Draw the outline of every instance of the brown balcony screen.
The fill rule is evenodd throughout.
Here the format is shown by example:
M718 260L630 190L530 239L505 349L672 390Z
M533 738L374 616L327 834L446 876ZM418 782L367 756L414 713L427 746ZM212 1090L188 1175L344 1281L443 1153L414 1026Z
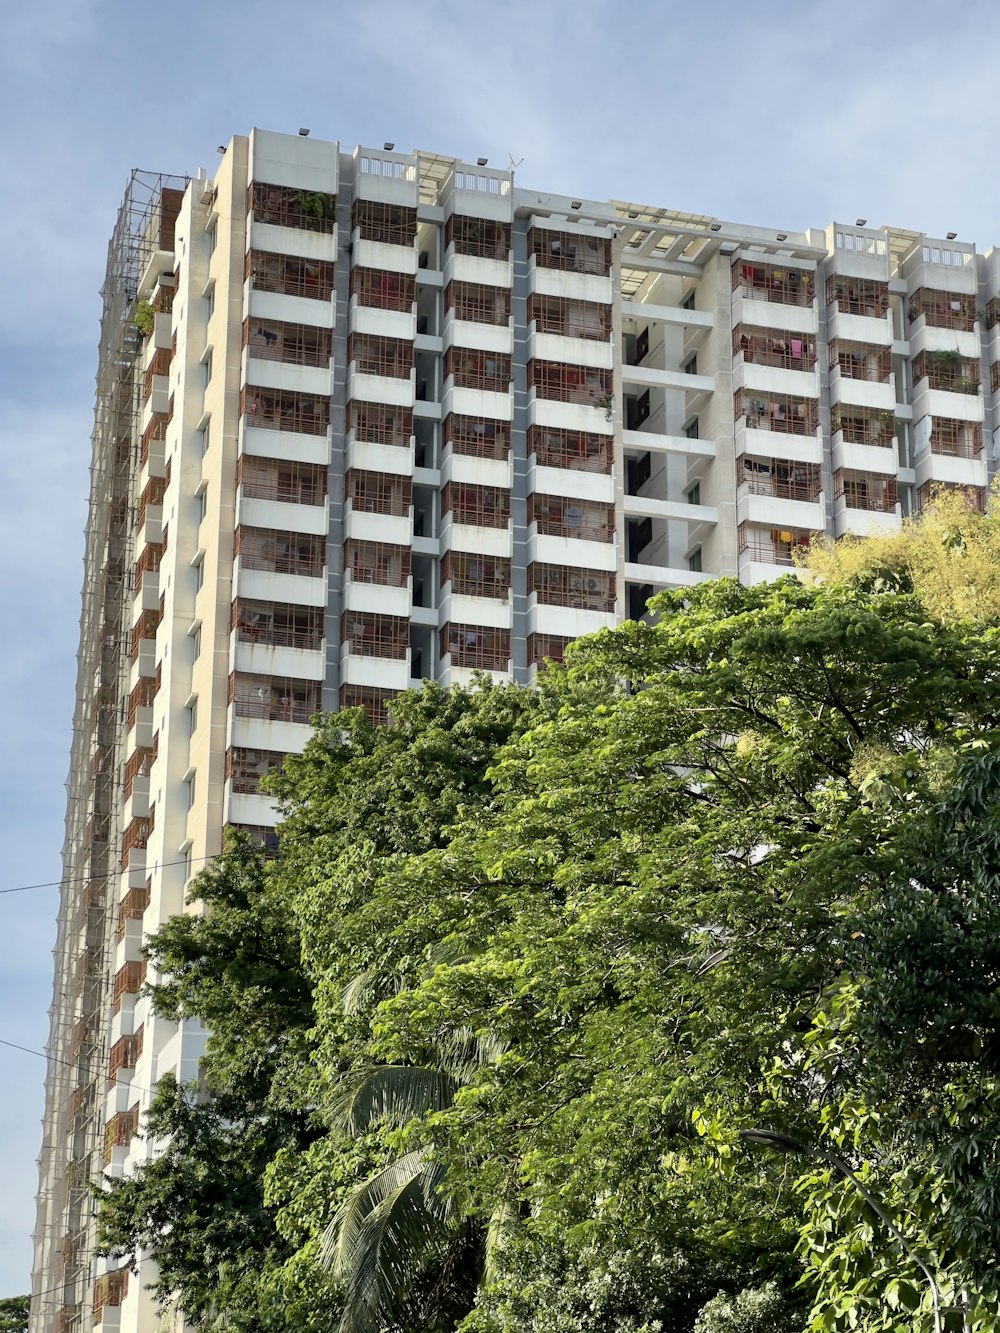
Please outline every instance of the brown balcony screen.
M253 289L309 299L329 301L333 294L335 278L334 263L327 261L311 260L289 255L257 250L248 252L245 267L245 278L249 280Z
M610 239L582 234L557 232L535 227L529 233L529 249L539 267L603 276L610 272L612 256Z
M293 187L255 182L248 187L248 212L252 212L254 221L259 223L330 234L334 231L336 201L334 196L328 193L302 190Z
M353 509L362 512L399 516L406 516L412 503L412 480L407 476L391 473L382 473L352 469L346 475L346 497Z
M440 579L442 588L450 582L452 594L507 600L511 583L511 560L507 558L488 556L449 550L442 559Z
M449 483L443 489L441 501L442 516L450 513L455 523L481 527L502 528L507 526L510 516L510 491L501 488L464 483Z
M441 655L450 654L452 667L497 671L507 671L510 659L510 630L490 627L456 624L448 624L441 629Z
M410 622L406 617L380 615L375 613L349 611L342 616L342 639L351 654L399 660L405 658L409 647Z
M507 325L510 315L510 289L466 282L450 282L445 291L445 311L453 310L457 320L495 325Z
M230 628L236 632L238 642L314 650L322 646L324 635L324 613L322 608L242 599L237 599L232 603Z
M445 246L454 245L456 254L507 261L511 247L511 226L492 220L454 214L446 221Z
M325 435L329 425L330 398L286 390L278 390L247 384L241 391L240 410L248 426L313 435Z
M443 432L443 447L450 446L456 454L486 458L507 459L510 451L510 426L508 422L453 414L449 414L444 423Z
M615 575L608 571L585 569L536 562L529 566L529 591L534 592L539 603L564 606L608 613L613 613L615 605Z

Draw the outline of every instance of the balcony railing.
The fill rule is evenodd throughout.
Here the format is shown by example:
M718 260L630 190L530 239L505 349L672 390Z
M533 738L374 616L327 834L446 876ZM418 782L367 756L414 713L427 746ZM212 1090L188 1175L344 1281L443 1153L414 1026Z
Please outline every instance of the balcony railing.
M245 569L267 572L290 574L306 577L318 577L323 573L326 557L326 540L318 535L295 533L241 526L236 529L234 552Z
M385 270L354 267L351 272L350 287L351 295L357 297L358 304L362 306L409 313L416 299L416 280L414 276Z
M539 267L579 273L603 276L610 272L612 259L610 240L602 237L573 233L556 232L536 227L529 232L529 249Z
M352 212L352 228L360 232L360 239L379 243L412 247L416 236L417 225L416 208L359 198L354 201Z
M739 525L738 534L739 553L748 555L752 561L791 567L794 563L793 555L796 549L808 547L810 540L810 532L796 529L786 530L765 528L745 523Z
M280 460L243 454L237 461L237 483L245 497L312 506L322 505L326 497L328 470L318 465Z
M929 441L930 450L935 455L973 459L981 456L983 447L982 424L953 419L933 418Z
M411 573L412 557L411 547L387 543L351 540L345 544L345 565L353 582L357 583L396 587L406 587Z
M924 350L913 361L913 380L915 385L926 377L929 389L974 395L978 393L981 381L981 366L977 359L963 357L955 350L928 351Z
M412 504L412 478L393 473L380 473L351 468L347 473L345 487L347 500L354 511L406 517Z
M511 634L509 630L462 624L447 624L441 630L441 655L450 654L452 666L457 668L498 671L506 671L509 667Z
M455 387L477 389L507 393L511 379L511 355L452 346L446 353L444 370L445 378L452 377Z
M440 579L442 588L450 582L452 594L489 598L507 601L511 584L511 560L507 558L487 556L456 551L447 551L442 559Z
M540 334L551 334L596 341L607 341L612 331L612 307L601 303L580 301L535 293L531 293L528 303L528 324L534 323L536 332Z
M800 370L809 370L814 367L816 360L815 340L810 336L788 331L774 331L738 325L733 331L733 355L743 354L744 362L781 368Z
M272 361L288 364L328 368L332 353L332 329L275 320L251 320L247 318L243 326L243 345L253 359Z
M961 331L973 331L977 315L975 295L970 293L955 293L933 289L921 288L912 294L908 307L908 318L912 322L922 315L930 326Z
M987 509L987 491L984 487L968 486L958 483L948 483L936 481L928 481L917 490L916 507L918 512L923 511L940 494L959 492L968 507L976 512L985 513Z
M748 494L813 503L818 501L822 488L821 468L819 464L807 464L772 458L759 458L741 454L737 459L737 487L745 487Z
M613 542L615 533L614 506L591 501L533 493L529 498L528 522L535 523L539 534L582 540Z
M313 260L282 254L257 250L248 252L245 267L245 278L249 280L253 289L314 300L329 301L333 294L335 279L334 263L327 261Z
M507 459L510 451L510 424L504 421L449 414L443 425L443 446L452 448L453 452L461 455L495 459Z
M841 314L884 319L889 307L888 283L872 279L858 279L840 275L833 275L828 278L826 293L828 305L836 305Z
M613 376L611 371L591 367L532 360L528 366L528 386L534 388L539 398L574 403L603 408L610 417L613 409Z
M781 304L811 306L815 298L815 273L783 265L755 263L738 258L732 267L732 289L747 298Z
M232 602L230 626L236 631L238 642L276 647L289 647L310 650L322 648L324 636L324 613L322 608L240 599Z
M536 666L542 666L547 659L561 663L564 658L565 648L573 641L570 637L538 634L533 634L528 636L528 661Z
M813 399L803 399L773 394L765 395L744 390L734 396L734 414L736 422L745 417L747 428L790 434L805 435L814 435L818 425L818 402Z
M603 474L610 474L612 470L613 452L613 437L546 427L531 426L528 433L528 454L533 454L538 465L548 467Z
M357 441L409 448L413 431L413 414L410 409L354 400L350 405L351 428Z
M340 690L340 706L341 710L359 707L364 708L369 721L373 726L389 724L391 718L388 708L391 701L400 692L392 689L352 684L343 684Z
M453 310L457 320L501 326L505 326L509 323L511 294L509 289L487 285L464 282L451 282L445 290L445 311Z
M539 603L612 613L615 606L615 575L607 571L586 569L535 562L529 566L529 591L534 592Z
M342 642L348 645L350 654L399 660L405 658L409 649L410 631L409 621L406 617L381 615L374 613L348 611L342 617Z
M895 419L894 412L851 408L843 405L832 412L831 428L834 433L841 432L844 442L882 447L892 447L895 441Z
M271 771L280 770L285 758L284 752L238 747L230 747L226 754L225 776L234 794L254 794L259 793L261 780Z
M348 346L348 361L355 364L356 372L390 378L409 378L414 364L414 348L412 343L406 340L358 333L350 335Z
M465 483L452 482L443 487L441 502L442 517L450 513L454 523L491 528L506 528L510 518L510 492L502 488Z
M453 214L447 219L445 235L446 247L454 245L455 254L506 261L509 257L511 248L511 225L488 219L472 217L461 214Z
M897 502L897 483L895 478L883 475L846 470L839 470L834 473L834 498L844 498L849 508L877 512L893 512Z
M308 191L287 186L255 182L248 187L248 211L258 223L330 234L335 230L336 199L333 195L320 191Z
M284 431L314 435L326 435L329 424L330 398L286 390L277 390L248 384L241 389L240 411L247 425L277 431Z
M843 340L833 340L829 346L829 369L839 368L841 377L870 382L886 383L892 372L892 356L890 347Z
M229 680L229 699L236 717L307 724L322 707L322 686L320 682L280 677L276 678L233 672Z

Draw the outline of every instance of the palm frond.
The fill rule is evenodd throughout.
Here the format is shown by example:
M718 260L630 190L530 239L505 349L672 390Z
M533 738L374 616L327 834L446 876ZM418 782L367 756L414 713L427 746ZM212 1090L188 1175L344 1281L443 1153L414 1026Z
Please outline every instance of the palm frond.
M451 1075L440 1070L398 1065L364 1067L350 1071L341 1078L331 1094L328 1109L332 1119L352 1135L362 1134L376 1121L384 1119L399 1127L428 1112L446 1108L453 1100L456 1083Z
M422 1151L414 1151L383 1168L351 1194L323 1235L320 1260L347 1287L340 1333L378 1333L402 1322L413 1281L428 1255L448 1234L450 1209L442 1193L443 1170Z

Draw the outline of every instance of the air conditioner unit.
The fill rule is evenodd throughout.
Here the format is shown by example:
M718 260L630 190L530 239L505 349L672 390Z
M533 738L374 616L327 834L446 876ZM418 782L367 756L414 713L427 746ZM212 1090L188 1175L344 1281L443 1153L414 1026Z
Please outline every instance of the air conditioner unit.
M598 594L603 591L604 584L604 580L599 577L591 576L586 579L586 592Z
M216 187L212 181L205 181L201 197L201 203L208 205L214 203L216 195Z

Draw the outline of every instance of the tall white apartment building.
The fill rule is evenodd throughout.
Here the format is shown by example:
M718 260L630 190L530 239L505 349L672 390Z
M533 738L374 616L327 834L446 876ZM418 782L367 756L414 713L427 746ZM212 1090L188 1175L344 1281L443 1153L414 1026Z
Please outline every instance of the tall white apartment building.
M142 939L183 906L185 886L235 824L270 842L276 814L259 778L305 744L314 711L362 704L378 719L391 696L424 678L469 682L476 670L525 683L572 638L641 614L651 593L727 573L750 583L784 574L810 534L892 529L924 503L933 485L956 486L982 504L1000 422L1000 280L997 251L858 222L805 233L777 232L658 207L555 196L515 186L512 173L431 153L375 150L255 130L228 143L213 180L133 175L111 242L105 287L75 716L35 1244L32 1333L157 1329L145 1259L138 1279L95 1258L90 1181L129 1172L153 1150L139 1131L152 1088L167 1071L194 1078L206 1036L198 1026L155 1020L143 995Z

